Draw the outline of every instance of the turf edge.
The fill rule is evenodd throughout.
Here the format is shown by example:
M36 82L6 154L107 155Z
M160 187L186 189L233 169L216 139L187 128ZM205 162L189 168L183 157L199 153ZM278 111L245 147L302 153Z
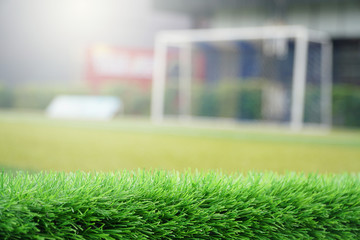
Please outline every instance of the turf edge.
M83 172L69 173L41 173L29 174L25 172L9 173L0 171L0 239L7 239L360 239L360 175L341 174L337 175L303 174L289 173L282 175L271 173L255 173L227 175L220 172L189 172L182 173L156 170L152 171L139 170L108 173L87 173Z

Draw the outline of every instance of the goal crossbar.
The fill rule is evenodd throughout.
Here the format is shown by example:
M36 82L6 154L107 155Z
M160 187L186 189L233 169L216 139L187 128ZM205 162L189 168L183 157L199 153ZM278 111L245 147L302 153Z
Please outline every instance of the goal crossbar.
M325 43L329 40L328 36L324 32L306 29L305 27L301 26L270 26L266 27L259 27L237 28L206 29L177 30L172 30L162 31L157 34L156 41L163 42L169 44L175 44L190 43L206 41L217 41L242 40L259 39L282 38L290 38L307 37L311 41Z

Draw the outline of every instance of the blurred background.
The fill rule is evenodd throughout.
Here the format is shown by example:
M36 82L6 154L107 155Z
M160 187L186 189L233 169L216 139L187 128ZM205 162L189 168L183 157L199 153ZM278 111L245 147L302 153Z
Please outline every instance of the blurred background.
M199 0L186 1L166 0L0 0L0 137L0 165L6 168L43 170L105 170L147 168L184 169L188 168L209 169L223 169L227 171L269 170L282 172L288 170L329 172L360 171L360 2L356 0ZM323 32L332 44L332 55L324 58L322 46L309 42L306 60L306 84L303 122L308 123L322 123L322 85L324 81L331 81L330 95L331 111L327 111L331 119L333 130L324 132L317 128L293 133L276 126L263 126L264 121L273 124L288 122L291 114L295 57L295 39L259 39L212 43L204 41L193 44L190 60L191 102L187 103L187 113L195 118L192 124L183 125L173 121L158 125L150 124L151 105L156 35L161 31L188 29L231 29L247 27L280 26L296 25ZM166 58L164 100L164 113L174 119L180 118L184 111L181 77L181 47L168 46ZM102 115L106 121L89 121L90 117ZM66 112L66 120L58 118L57 111ZM330 68L330 74L325 76L323 66ZM82 120L68 119L71 115Z

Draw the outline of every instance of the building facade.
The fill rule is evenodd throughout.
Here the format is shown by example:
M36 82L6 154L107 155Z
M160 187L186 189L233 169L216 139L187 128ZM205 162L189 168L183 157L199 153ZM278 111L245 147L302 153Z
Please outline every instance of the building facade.
M159 10L170 12L176 12L188 15L191 19L193 28L214 28L247 27L273 25L302 25L310 29L323 31L327 33L331 36L333 43L333 79L335 84L339 83L360 85L360 0L354 0L251 0L197 0L187 1L186 3L174 0L154 0L154 6Z

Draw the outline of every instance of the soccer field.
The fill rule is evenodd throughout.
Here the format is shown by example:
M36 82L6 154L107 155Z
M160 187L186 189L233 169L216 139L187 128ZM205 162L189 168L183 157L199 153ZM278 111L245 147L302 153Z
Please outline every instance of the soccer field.
M328 134L320 133L306 133L296 134L284 131L258 128L246 128L242 126L229 128L164 125L166 126L155 126L144 120L134 119L120 119L107 122L52 120L38 114L6 112L0 112L0 131L1 135L0 154L0 167L14 169L72 171L80 170L91 171L111 171L125 169L169 169L182 170L191 168L201 170L220 169L226 172L244 172L249 170L264 171L274 171L282 173L288 171L317 172L321 173L360 172L360 130L334 131Z

